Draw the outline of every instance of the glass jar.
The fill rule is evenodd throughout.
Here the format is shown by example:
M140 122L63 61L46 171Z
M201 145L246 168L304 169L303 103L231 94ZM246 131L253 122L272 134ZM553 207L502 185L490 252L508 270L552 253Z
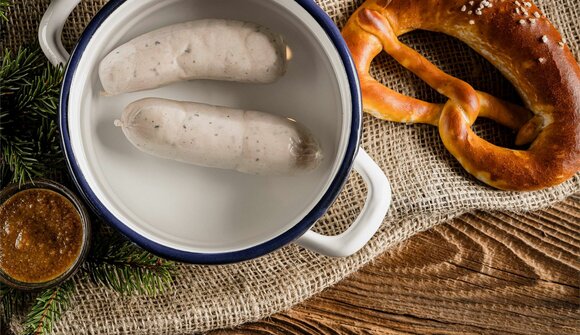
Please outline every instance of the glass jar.
M19 185L15 184L9 185L0 191L0 207L14 196L23 191L34 189L40 189L52 191L62 196L70 201L80 216L82 235L80 250L76 258L66 270L55 278L45 282L25 282L14 279L9 275L0 267L0 282L17 289L24 290L29 290L44 289L56 286L68 279L77 271L85 259L90 248L91 230L91 224L89 215L81 200L67 188L53 181L41 179Z

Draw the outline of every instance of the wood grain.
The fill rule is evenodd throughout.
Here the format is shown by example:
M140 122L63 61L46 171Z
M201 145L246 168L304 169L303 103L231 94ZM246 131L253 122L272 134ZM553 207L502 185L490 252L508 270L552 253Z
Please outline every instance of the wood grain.
M492 214L480 213L466 215L412 238L337 285L288 311L259 322L245 325L233 330L214 331L212 335L247 334L571 334L580 334L580 196L576 196L548 210L524 215L501 213Z

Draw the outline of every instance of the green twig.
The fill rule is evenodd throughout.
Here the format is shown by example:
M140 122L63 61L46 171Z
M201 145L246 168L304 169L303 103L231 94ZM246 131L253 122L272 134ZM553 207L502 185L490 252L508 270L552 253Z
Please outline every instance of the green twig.
M0 21L7 21L8 19L6 15L7 10L10 5L11 5L11 1L9 0L0 0Z
M125 294L148 294L153 295L161 292L171 285L175 266L173 262L167 261L145 251L116 234L112 235L106 234L105 238L109 243L95 243L99 245L94 250L90 258L85 265L85 270L93 282L104 285L118 292Z
M60 86L63 78L63 72L61 67L54 67L47 62L38 46L27 48L22 48L14 54L6 49L0 69L0 146L2 147L0 159L2 163L1 175L3 180L20 183L39 177L52 178L55 172L64 170L64 162L57 123L57 110Z
M68 309L75 285L73 281L70 280L54 288L48 289L40 293L26 318L24 322L24 335L43 335L51 333L55 322L59 319L66 309Z

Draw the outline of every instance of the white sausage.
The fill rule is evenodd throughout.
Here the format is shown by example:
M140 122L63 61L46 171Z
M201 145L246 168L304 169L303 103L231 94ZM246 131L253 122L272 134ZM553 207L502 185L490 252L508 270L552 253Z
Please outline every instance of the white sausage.
M286 44L281 36L258 24L231 20L206 19L168 26L142 35L120 46L109 53L100 63L99 74L103 86L106 92L111 95L159 87L177 81L196 79L208 79L260 83L272 83L286 72Z
M121 121L117 120L114 124L121 127L128 140L141 151L156 156L202 166L236 170L245 173L264 175L291 174L316 168L322 159L320 148L317 142L308 130L295 121L270 114L254 111L246 111L197 103L176 101L158 98L146 98L132 103L125 108Z

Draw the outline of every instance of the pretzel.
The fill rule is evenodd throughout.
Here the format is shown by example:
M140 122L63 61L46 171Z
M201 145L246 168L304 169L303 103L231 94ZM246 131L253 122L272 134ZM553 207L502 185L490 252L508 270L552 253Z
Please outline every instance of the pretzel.
M439 133L444 145L467 171L481 181L498 189L524 191L542 189L559 184L575 175L580 169L580 68L562 37L535 5L527 1L499 0L477 1L455 0L367 0L350 18L342 33L351 52L360 77L365 112L382 119L397 122L430 124L439 127ZM520 107L476 90L468 84L443 72L418 53L398 40L398 36L416 29L420 29L445 33L463 41L497 67L517 88L527 108ZM441 94L450 99L444 104L430 103L400 94L377 82L369 73L372 60L383 50ZM529 145L528 150L513 150L494 145L477 136L470 128L478 117L488 118L517 131L516 146Z

